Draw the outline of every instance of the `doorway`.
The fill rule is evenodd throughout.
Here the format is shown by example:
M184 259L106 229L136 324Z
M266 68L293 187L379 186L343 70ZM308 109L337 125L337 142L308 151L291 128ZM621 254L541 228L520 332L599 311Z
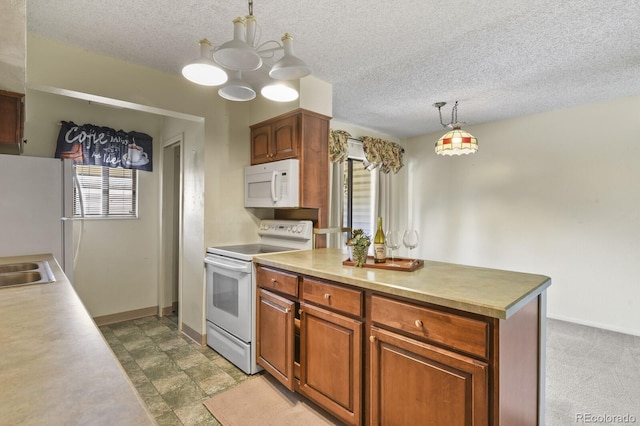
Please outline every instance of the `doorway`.
M180 300L181 288L181 248L182 234L181 230L182 216L182 148L183 144L182 135L168 140L163 146L162 187L162 259L161 264L162 276L160 296L161 315L175 318L177 323L181 324Z

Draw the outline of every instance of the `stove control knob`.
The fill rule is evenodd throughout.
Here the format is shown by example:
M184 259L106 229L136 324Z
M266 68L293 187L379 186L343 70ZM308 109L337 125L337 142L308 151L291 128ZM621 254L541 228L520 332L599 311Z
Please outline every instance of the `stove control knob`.
M301 233L302 232L304 227L302 226L304 225L299 224L296 229L296 231L297 233Z

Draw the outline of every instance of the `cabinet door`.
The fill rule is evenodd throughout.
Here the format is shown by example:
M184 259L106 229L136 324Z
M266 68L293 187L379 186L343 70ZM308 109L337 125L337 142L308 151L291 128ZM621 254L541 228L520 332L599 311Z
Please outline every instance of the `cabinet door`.
M7 153L18 154L22 152L23 122L23 104L22 100L24 95L17 93L5 91L0 91L0 153Z
M294 378L293 374L294 356L294 335L295 303L263 289L259 289L257 311L257 363L290 390L294 391Z
M300 140L298 124L298 116L288 117L273 123L273 145L271 149L272 161L290 158L295 158L298 154L298 144Z
M251 130L251 164L253 165L262 163L272 161L270 149L271 141L271 135L272 129L270 125L265 125Z
M433 426L483 426L488 424L488 367L486 363L391 332L371 326L371 425L414 425L421 424Z
M326 409L347 424L362 424L362 326L362 322L310 305L301 304L300 384L299 391Z

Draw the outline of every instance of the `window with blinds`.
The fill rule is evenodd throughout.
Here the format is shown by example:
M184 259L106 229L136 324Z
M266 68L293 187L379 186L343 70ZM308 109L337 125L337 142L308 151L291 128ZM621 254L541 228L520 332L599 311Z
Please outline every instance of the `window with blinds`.
M372 191L374 190L373 173L364 169L361 161L354 159L350 159L346 161L345 168L344 215L344 222L346 226L352 229L363 229L368 235L373 235L373 202Z
M74 216L81 217L81 216L98 218L115 217L137 217L137 170L96 166L76 165L75 170L78 185L74 187L74 193L73 210Z

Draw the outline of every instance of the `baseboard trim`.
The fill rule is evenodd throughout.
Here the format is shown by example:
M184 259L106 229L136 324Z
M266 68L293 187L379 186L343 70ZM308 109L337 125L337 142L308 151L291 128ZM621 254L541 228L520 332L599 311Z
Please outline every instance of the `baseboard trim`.
M201 345L202 346L206 346L206 334L203 335L190 328L190 327L182 323L182 331L185 335Z
M596 322L583 320L571 317L560 315L551 314L547 313L547 318L576 324L605 330L640 337L640 331L635 329L630 329L612 326Z
M142 308L140 309L113 314L96 317L93 318L94 322L99 326L106 325L149 316L158 315L158 307L153 305L152 307Z

